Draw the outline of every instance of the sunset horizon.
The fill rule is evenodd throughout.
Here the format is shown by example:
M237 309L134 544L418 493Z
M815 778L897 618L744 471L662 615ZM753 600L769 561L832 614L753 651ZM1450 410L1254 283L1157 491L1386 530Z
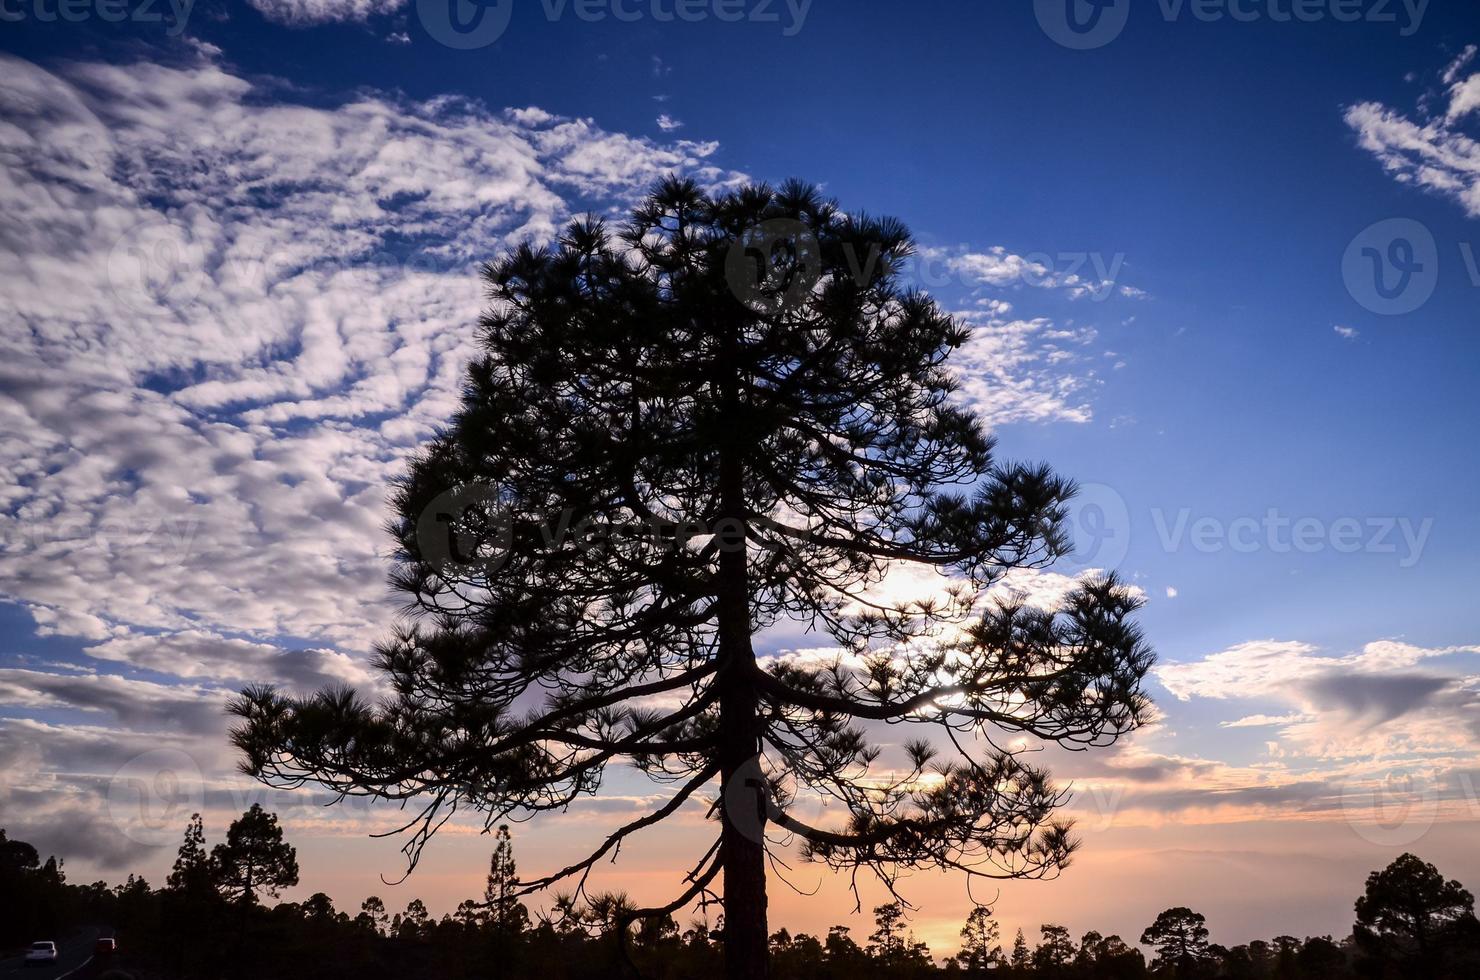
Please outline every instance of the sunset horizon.
M901 11L887 4L460 0L77 0L9 3L0 32L0 246L10 271L0 316L0 453L8 472L0 523L0 829L63 863L67 886L168 881L195 813L209 852L255 804L274 816L297 861L274 900L299 906L321 892L352 920L371 895L396 914L420 899L434 923L482 902L503 825L530 925L556 930L557 896L625 895L642 916L595 902L581 929L669 914L738 976L763 976L766 936L849 930L861 949L890 904L940 968L959 952L972 910L989 908L1007 963L1018 930L1036 947L1045 924L1124 940L1158 976L1196 976L1151 939L1165 910L1200 914L1215 952L1282 937L1331 939L1352 971L1377 968L1356 908L1377 874L1410 853L1468 889L1480 888L1480 655L1475 368L1480 351L1480 24L1470 11L1428 3L1069 0Z

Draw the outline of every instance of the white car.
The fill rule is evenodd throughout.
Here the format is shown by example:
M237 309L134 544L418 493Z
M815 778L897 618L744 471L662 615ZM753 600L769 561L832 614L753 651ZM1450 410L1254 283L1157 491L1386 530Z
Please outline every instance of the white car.
M24 956L24 962L28 965L54 964L59 956L55 942L49 941L39 941L31 943Z

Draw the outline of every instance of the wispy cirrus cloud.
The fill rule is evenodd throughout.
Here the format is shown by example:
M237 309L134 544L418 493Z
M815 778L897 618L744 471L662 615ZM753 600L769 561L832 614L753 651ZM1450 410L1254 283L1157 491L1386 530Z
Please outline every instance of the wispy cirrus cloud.
M1480 72L1469 72L1477 52L1476 46L1470 45L1441 72L1439 90L1421 98L1413 116L1377 101L1360 102L1345 108L1345 121L1358 135L1359 145L1373 155L1396 180L1457 200L1470 217L1480 217L1480 143L1475 138L1477 113L1480 108Z

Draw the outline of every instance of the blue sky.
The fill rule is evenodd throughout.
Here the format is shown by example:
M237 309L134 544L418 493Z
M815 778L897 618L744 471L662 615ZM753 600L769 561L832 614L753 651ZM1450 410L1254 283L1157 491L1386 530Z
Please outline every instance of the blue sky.
M3 456L16 481L0 501L6 540L0 572L0 754L5 821L101 872L165 864L177 830L127 829L118 774L162 765L150 752L177 752L224 816L236 802L214 705L244 680L364 682L363 654L385 622L380 491L403 455L447 410L479 302L469 265L588 208L617 213L644 184L674 169L713 185L800 175L851 207L903 217L922 243L921 282L980 329L960 363L971 399L994 420L1005 456L1044 459L1088 485L1076 530L1088 554L1054 573L1115 566L1148 595L1144 623L1167 668L1152 686L1165 719L1103 763L1064 762L1078 783L1123 795L1102 833L1114 854L1307 851L1311 826L1332 820L1312 894L1280 913L1312 932L1340 930L1360 875L1410 845L1474 887L1480 860L1455 842L1480 813L1463 779L1480 744L1474 371L1480 350L1480 86L1480 23L1466 5L1359 4L1394 21L1292 21L1287 0L1237 5L1249 23L1136 1L1119 36L1090 51L1065 48L1042 25L1054 4L739 3L776 21L724 23L703 3L694 24L663 18L670 0L621 5L631 23L519 2L499 39L470 51L438 44L423 8L395 0L199 0L180 31L155 22L46 21L50 0L4 4L0 249L15 266L3 328ZM1011 893L1002 915L1030 923L1043 902L1097 928L1096 889L1122 887L1128 856L1051 887ZM1383 313L1364 246L1391 260L1392 218L1434 242L1398 303L1433 293L1408 313ZM387 849L360 839L373 814L335 822L302 812L347 900L370 887L345 869ZM1195 884L1223 913L1214 938L1249 939L1265 924L1239 898L1252 876ZM1363 830L1361 801L1393 794L1427 821L1413 841ZM761 643L772 654L816 642L781 630ZM1015 584L1049 598L1064 580L1051 574ZM565 834L549 831L529 846L558 858ZM1171 843L1170 825L1197 824L1200 844ZM1160 884L1188 886L1191 865L1172 862Z

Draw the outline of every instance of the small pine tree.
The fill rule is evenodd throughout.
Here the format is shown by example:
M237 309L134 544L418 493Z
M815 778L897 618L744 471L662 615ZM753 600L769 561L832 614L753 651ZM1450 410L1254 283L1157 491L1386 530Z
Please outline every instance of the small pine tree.
M480 929L487 919L487 912L484 906L472 900L461 901L451 919L468 932Z
M1156 965L1160 968L1174 970L1177 977L1188 975L1207 957L1209 949L1209 934L1204 916L1185 907L1174 907L1159 914L1155 922L1144 931L1140 939L1141 944L1155 947L1159 953Z
M1001 960L1002 951L999 943L1000 927L992 917L990 907L976 906L969 915L960 933L962 945L955 958L964 968L973 973L986 971Z
M528 922L527 910L517 899L519 885L508 825L500 825L495 836L495 843L485 890L485 901L490 927L499 932L517 933L522 931Z
M211 862L206 848L201 815L195 812L188 824L172 870L167 880L167 888L171 891L197 899L214 893L211 875Z
M367 928L381 935L385 934L389 921L386 908L382 899L377 896L369 896L362 904L360 915L357 917L357 921Z
M254 804L242 817L230 825L226 842L218 845L212 850L211 863L215 883L223 896L236 898L243 904L255 904L258 889L276 898L281 889L295 886L299 883L295 848L285 841L276 815L265 811L260 804Z
M1043 924L1040 928L1042 941L1033 954L1034 965L1041 972L1051 975L1068 966L1074 958L1075 948L1069 933L1065 927L1054 924Z
M902 924L903 910L902 904L896 901L873 908L877 929L870 937L868 951L874 958L886 963L896 963L902 956L905 944Z
M404 914L396 917L395 931L402 939L416 939L424 937L427 933L430 922L430 915L423 901L419 899L411 899Z
M1014 942L1011 957L1011 965L1016 970L1022 970L1027 967L1029 960L1029 951L1023 931L1018 928Z

